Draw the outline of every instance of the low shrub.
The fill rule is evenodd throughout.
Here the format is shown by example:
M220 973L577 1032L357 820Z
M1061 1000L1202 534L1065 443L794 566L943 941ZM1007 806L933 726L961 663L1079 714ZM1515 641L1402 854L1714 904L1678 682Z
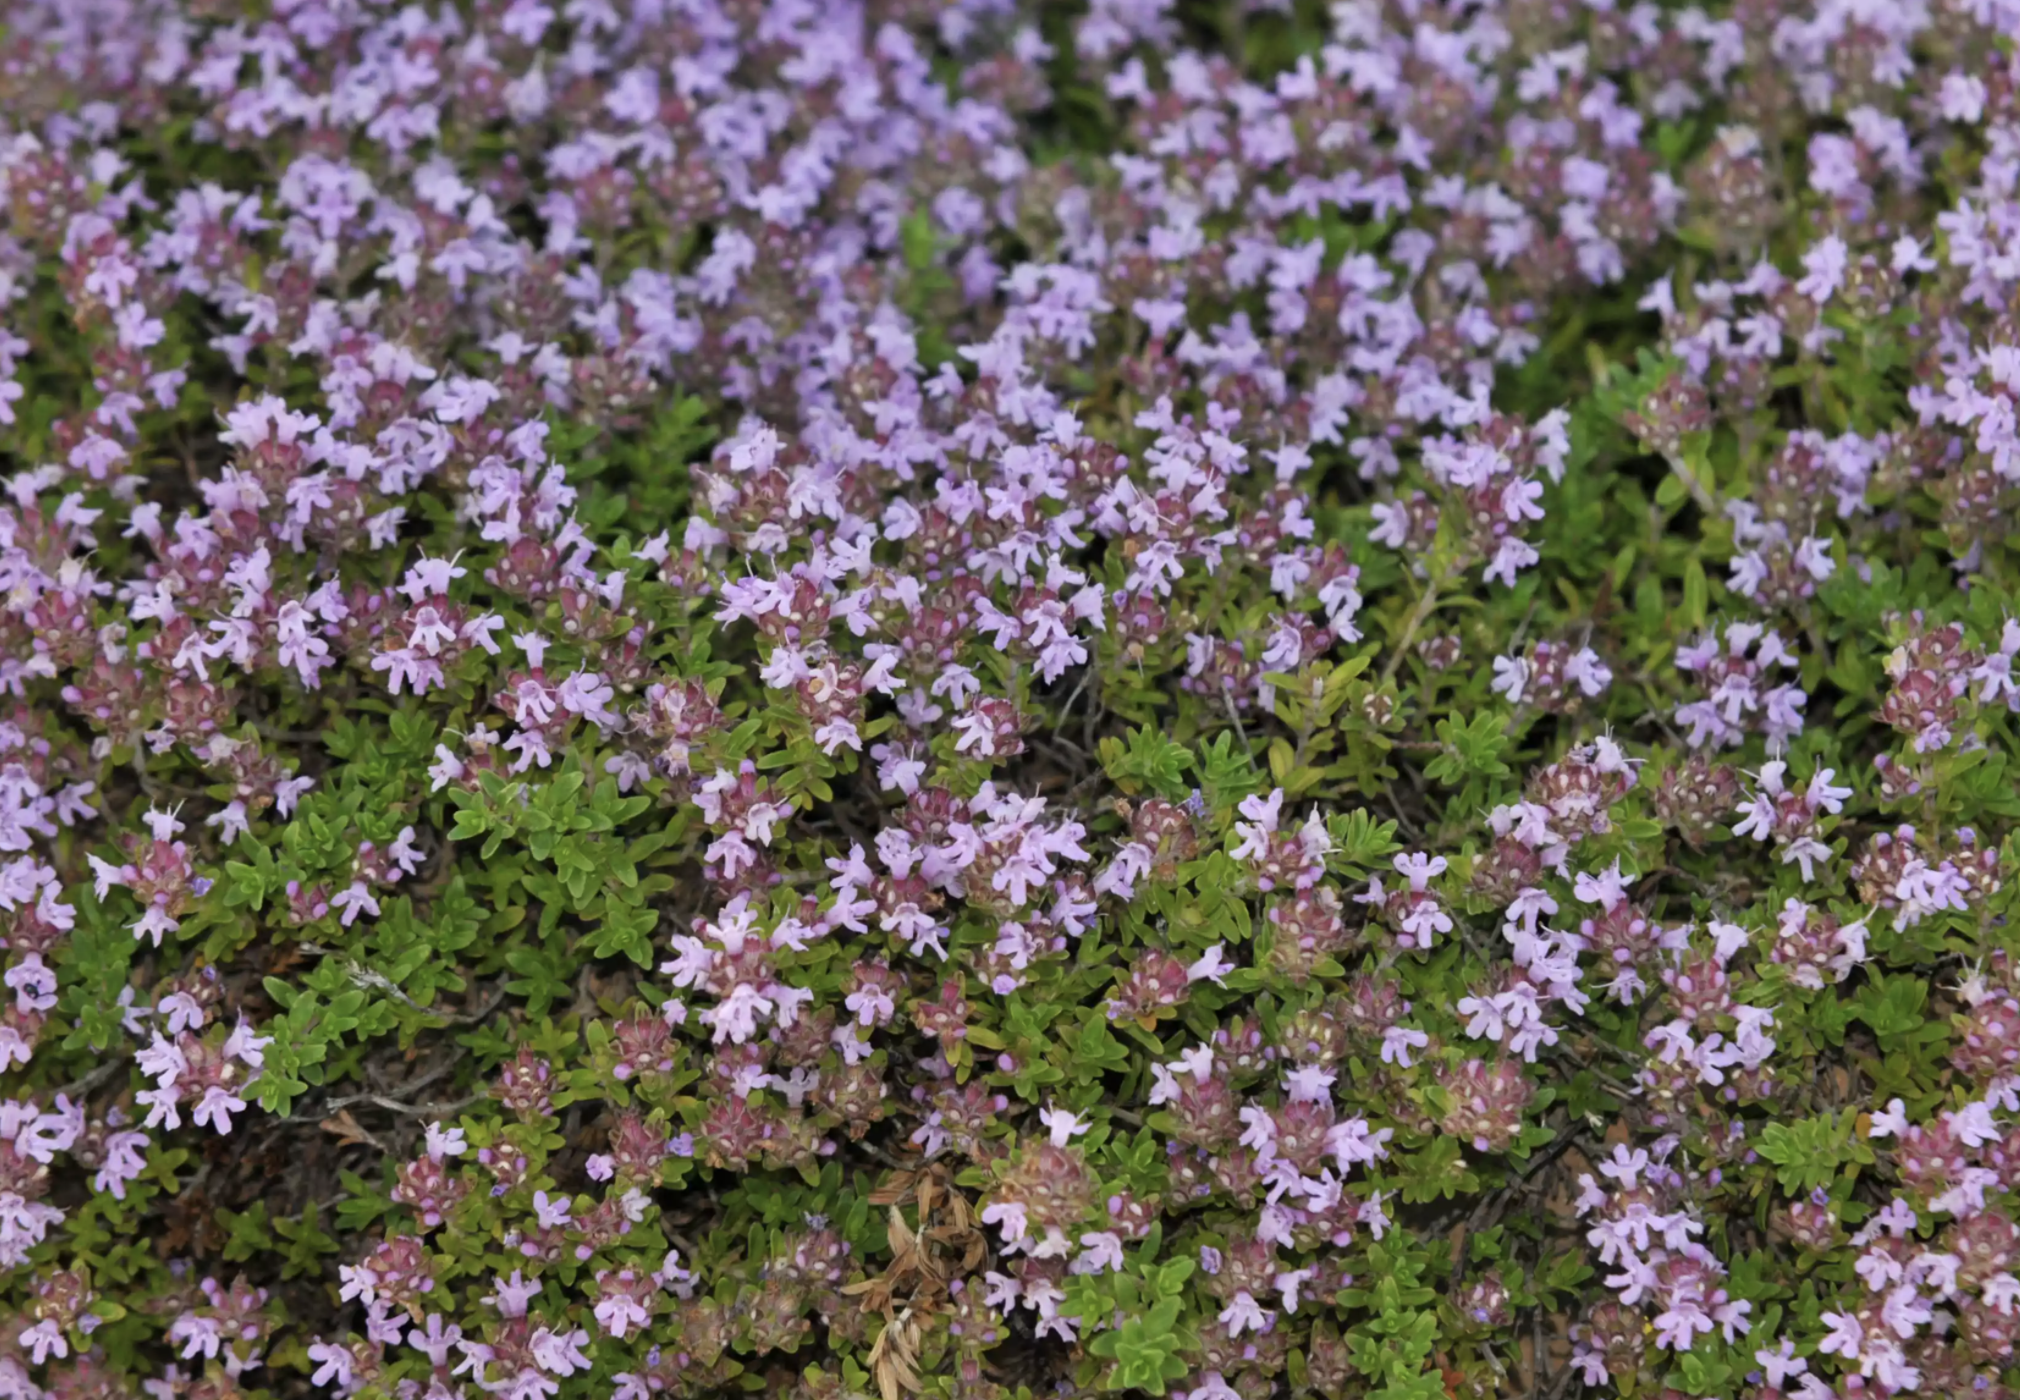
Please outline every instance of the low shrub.
M0 1398L791 1396L1437 1397L2006 1395L2015 1355L2020 976L2012 957L2020 264L2020 11L2004 0L1740 0L1728 8L1514 1L555 0L15 0L0 45L0 450L0 690Z

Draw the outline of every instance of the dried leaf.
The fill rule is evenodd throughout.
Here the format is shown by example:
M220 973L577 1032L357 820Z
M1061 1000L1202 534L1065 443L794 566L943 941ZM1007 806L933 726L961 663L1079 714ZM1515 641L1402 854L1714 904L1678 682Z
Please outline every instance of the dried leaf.
M910 1171L900 1171L893 1174L871 1193L868 1199L872 1204L891 1205L902 1201L913 1191L918 1174Z
M870 1354L870 1365L884 1400L897 1400L902 1390L918 1394L924 1389L915 1367L920 1336L918 1324L910 1319L909 1311L898 1320L888 1320Z
M841 1291L845 1296L859 1297L863 1300L860 1306L864 1312L883 1312L888 1310L891 1301L892 1285L890 1277L886 1275L845 1286Z
M894 1326L887 1318L886 1325L880 1332L867 1357L869 1367L878 1384L883 1400L897 1400L899 1389L897 1377L888 1363L887 1354L894 1339Z
M904 1262L917 1248L916 1238L897 1207L891 1206L888 1213L888 1234L894 1257L894 1269Z
M357 1122L349 1109L343 1109L319 1122L320 1128L338 1138L343 1145L357 1144L379 1146L377 1140Z

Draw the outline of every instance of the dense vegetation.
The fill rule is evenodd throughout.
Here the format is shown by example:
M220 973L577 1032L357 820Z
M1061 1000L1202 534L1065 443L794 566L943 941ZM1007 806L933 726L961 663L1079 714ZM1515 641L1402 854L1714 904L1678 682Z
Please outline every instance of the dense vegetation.
M2020 968L2013 963L2020 568L2020 8L2010 0L1745 0L1711 9L1609 0L1102 0L1071 6L1003 0L11 0L0 36L0 583L0 1398L226 1400L239 1396L1029 1400L1125 1390L1180 1398L2007 1395L2020 1331Z

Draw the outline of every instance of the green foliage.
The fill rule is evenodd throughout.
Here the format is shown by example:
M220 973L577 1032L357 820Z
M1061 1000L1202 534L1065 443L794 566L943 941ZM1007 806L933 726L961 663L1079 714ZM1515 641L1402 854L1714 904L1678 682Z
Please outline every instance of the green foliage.
M1859 1138L1854 1120L1855 1114L1849 1111L1838 1115L1823 1114L1789 1123L1769 1123L1762 1131L1757 1150L1762 1157L1776 1165L1776 1175L1784 1191L1796 1196L1830 1184L1842 1168L1857 1164L1870 1165L1874 1159L1871 1149Z

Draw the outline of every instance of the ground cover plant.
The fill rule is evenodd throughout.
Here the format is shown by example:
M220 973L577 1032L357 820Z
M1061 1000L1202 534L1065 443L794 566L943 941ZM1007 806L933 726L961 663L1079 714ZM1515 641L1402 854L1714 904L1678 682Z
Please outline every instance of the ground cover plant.
M0 981L0 1398L74 1400L1012 1397L2007 1396L2020 1332L2020 976L2013 936L2020 631L2020 7L2007 0L1338 0L850 0L11 0L0 13Z

